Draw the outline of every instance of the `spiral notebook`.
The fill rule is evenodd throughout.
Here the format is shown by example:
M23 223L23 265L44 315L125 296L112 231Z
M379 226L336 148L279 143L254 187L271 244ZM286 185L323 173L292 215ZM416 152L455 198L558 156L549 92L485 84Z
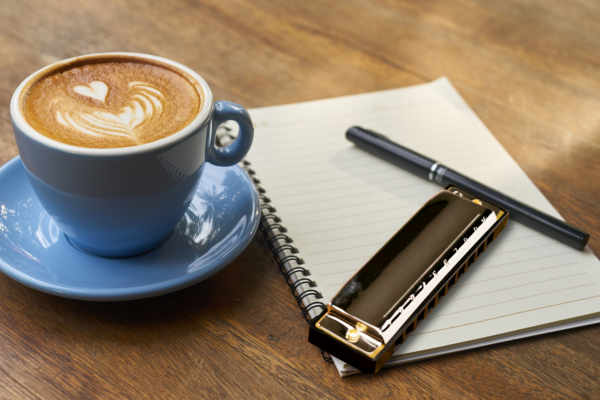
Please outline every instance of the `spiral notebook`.
M261 229L302 312L308 321L318 315L337 291L440 187L408 173L357 148L345 139L345 132L350 126L359 125L379 132L402 144L513 197L557 217L557 212L468 106L446 78L412 87L302 103L249 110L256 128L253 146L242 166L254 180L262 202ZM600 263L589 249L579 252L510 220L503 233L386 364L395 365L542 333L600 322ZM358 371L334 357L335 364L342 377ZM218 133L224 141L235 136L234 126L223 126Z

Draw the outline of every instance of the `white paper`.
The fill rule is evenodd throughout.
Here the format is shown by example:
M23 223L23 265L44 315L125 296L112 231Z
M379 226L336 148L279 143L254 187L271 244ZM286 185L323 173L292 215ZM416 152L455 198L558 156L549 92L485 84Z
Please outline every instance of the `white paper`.
M458 94L446 78L427 84L406 88L289 105L249 110L256 126L255 141L248 157L261 183L304 261L326 304L337 291L440 187L413 175L357 148L345 138L345 131L355 124L384 134L395 141L442 163L472 178L552 215L561 217ZM589 250L577 251L509 219L507 228L397 352L390 362L397 363L459 348L476 347L477 343L490 343L519 334L563 326L600 315L600 263ZM336 365L342 374L353 371L351 367L338 361Z

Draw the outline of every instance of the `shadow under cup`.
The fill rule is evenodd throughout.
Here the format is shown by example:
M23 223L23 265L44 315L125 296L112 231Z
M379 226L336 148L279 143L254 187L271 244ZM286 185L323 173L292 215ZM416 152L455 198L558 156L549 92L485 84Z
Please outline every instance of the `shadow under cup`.
M147 252L166 241L176 224L183 216L194 196L206 161L218 166L234 165L244 157L250 148L253 136L252 122L246 110L237 104L225 101L213 102L211 91L206 82L197 74L183 65L158 57L128 53L112 53L79 57L52 65L33 74L20 85L13 96L10 109L18 149L32 187L41 204L73 245L81 250L100 256L115 257L127 257ZM101 149L77 147L52 140L35 131L26 121L21 111L22 93L40 76L71 63L84 63L108 57L128 60L139 59L164 64L181 71L199 85L202 91L202 108L194 120L179 132L156 141L132 147ZM240 125L240 131L236 140L224 149L215 145L215 130L223 121L234 120Z

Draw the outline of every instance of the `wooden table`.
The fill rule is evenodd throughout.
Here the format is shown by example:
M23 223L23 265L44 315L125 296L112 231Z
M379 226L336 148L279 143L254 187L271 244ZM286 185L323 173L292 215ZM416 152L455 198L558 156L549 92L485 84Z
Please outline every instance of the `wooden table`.
M253 108L407 86L446 76L565 219L591 232L590 248L598 255L600 248L600 3L590 0L400 1L170 0L90 0L84 1L0 0L0 165L18 155L8 110L11 94L26 76L49 63L77 55L108 51L131 51L160 55L180 62L199 72L210 83L216 99L228 99ZM444 398L576 398L600 396L600 327L592 326L489 347L385 370L375 376L360 375L341 380L333 366L324 362L318 349L307 343L307 328L260 234L236 261L214 277L190 288L157 298L129 302L99 303L70 300L36 292L0 274L0 398L274 398L390 398L413 397Z

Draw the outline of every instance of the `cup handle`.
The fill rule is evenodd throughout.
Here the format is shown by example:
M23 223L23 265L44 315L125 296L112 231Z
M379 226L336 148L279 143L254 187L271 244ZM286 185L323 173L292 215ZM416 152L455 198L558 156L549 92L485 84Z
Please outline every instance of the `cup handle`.
M245 108L235 103L228 101L216 101L214 105L212 119L212 128L211 136L213 140L207 157L207 161L216 166L229 166L234 165L241 161L248 152L252 143L254 131L251 118ZM225 147L218 147L215 142L216 136L216 130L220 124L231 119L239 124L239 134L232 143Z

